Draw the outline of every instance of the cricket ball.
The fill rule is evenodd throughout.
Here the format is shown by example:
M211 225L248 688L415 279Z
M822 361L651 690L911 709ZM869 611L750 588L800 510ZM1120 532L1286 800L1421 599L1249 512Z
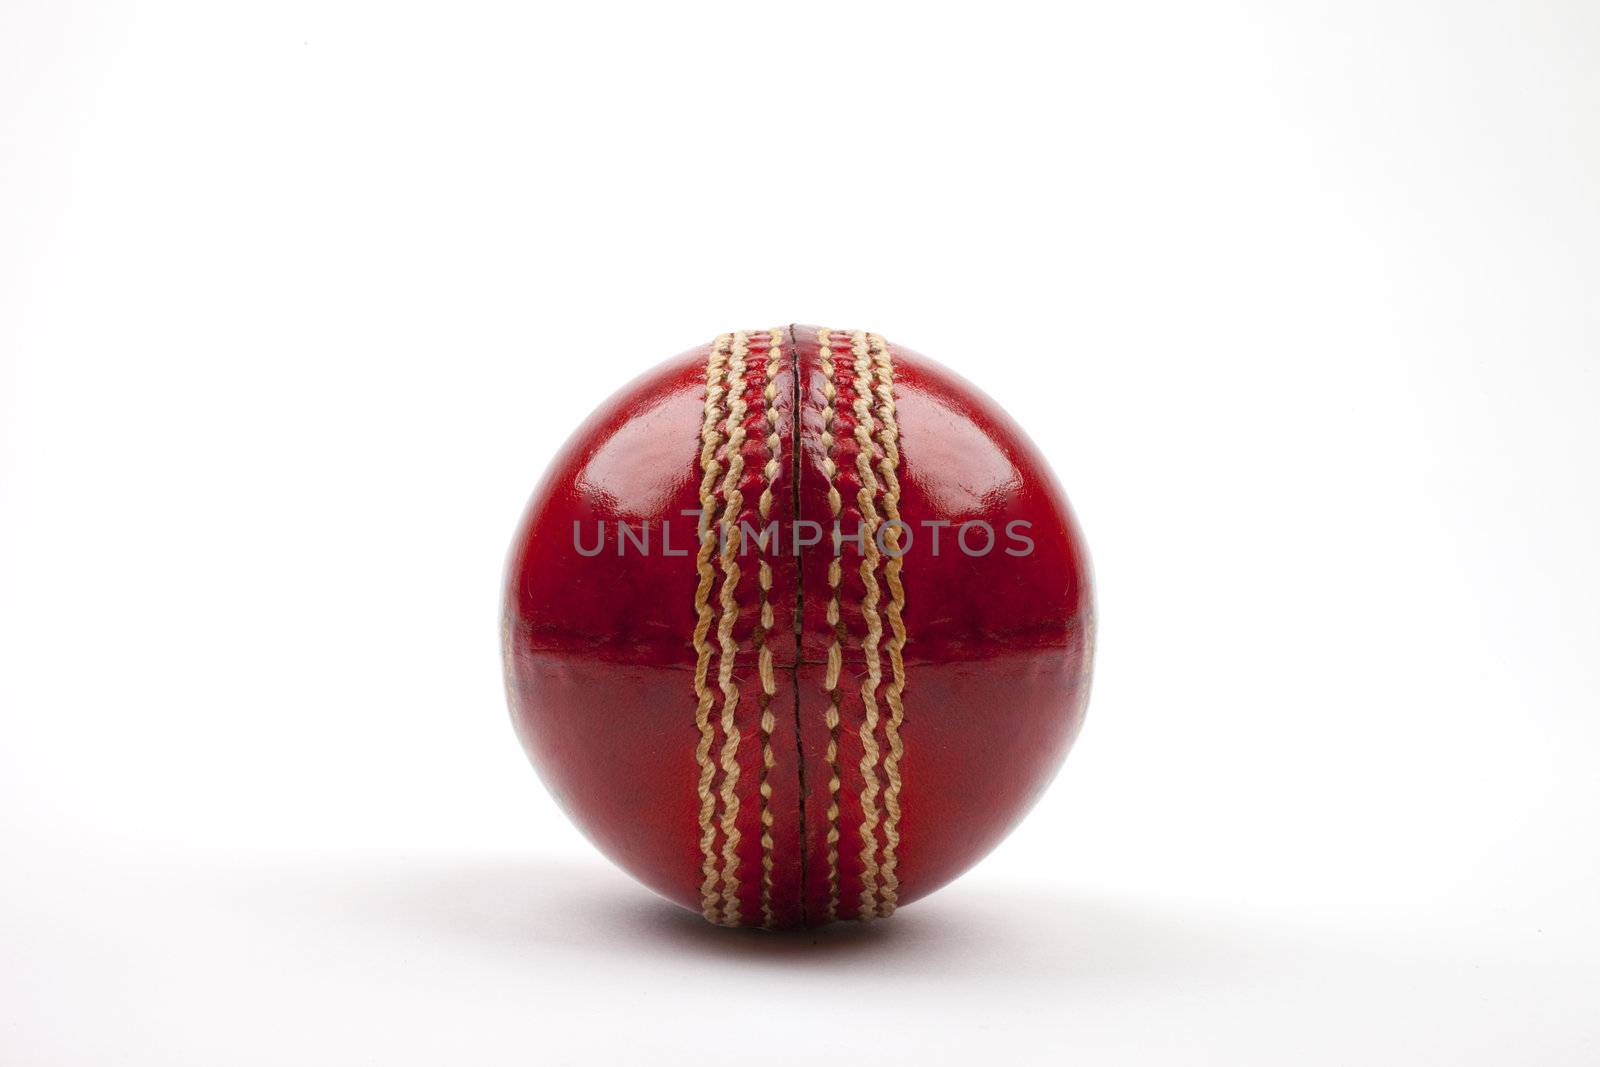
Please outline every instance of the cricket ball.
M725 334L638 377L592 414L557 455L530 501L510 554L504 598L503 650L511 713L520 739L558 803L603 852L651 889L721 925L779 927L882 918L955 878L995 846L1043 792L1079 731L1088 697L1094 621L1089 565L1081 534L1055 477L1021 430L991 399L943 367L871 333L794 326Z

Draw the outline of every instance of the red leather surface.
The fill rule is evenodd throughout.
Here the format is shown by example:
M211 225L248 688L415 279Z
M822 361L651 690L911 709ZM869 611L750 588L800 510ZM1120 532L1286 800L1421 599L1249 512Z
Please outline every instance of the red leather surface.
M574 434L536 489L512 549L505 601L505 656L511 711L521 740L559 803L603 852L655 891L698 912L705 905L695 677L696 568L693 511L699 508L708 347L682 354L621 389ZM901 567L906 635L897 858L900 905L933 891L981 858L1021 817L1053 775L1081 725L1088 689L1093 620L1087 557L1065 498L1042 458L1010 419L971 385L911 351L890 345L898 439L899 513L911 530ZM742 516L758 530L757 502L772 475L770 520L778 521L779 543L766 554L772 585L763 592L754 559L743 558L732 598L738 746L736 892L740 923L782 926L826 922L835 884L838 918L856 917L862 905L863 842L873 840L872 859L884 857L882 838L863 838L862 679L866 674L867 587L853 543L843 545L838 603L843 640L837 761L828 762L826 660L837 630L828 623L830 537L793 555L793 519L832 524L823 430L832 427L833 477L846 537L860 524L852 334L835 331L825 352L813 327L792 327L780 334L781 353L768 387L764 334L753 334L747 373ZM998 535L990 552L963 553L956 533L977 519ZM653 528L649 553L616 544L616 521ZM775 692L765 700L757 664L762 639L773 652ZM884 719L890 675L885 624L876 705ZM1030 554L1008 554L1007 523L1025 521ZM573 522L586 549L594 547L596 521L606 523L608 539L599 555L585 556L574 547ZM880 622L890 601L884 560L875 574ZM873 775L882 784L888 725L882 721L873 736L881 751ZM721 730L712 753L721 820ZM840 777L837 820L828 818L835 766ZM835 393L830 410L823 362L831 358ZM768 705L778 726L764 737L758 723ZM836 867L830 872L829 825L838 830ZM673 538L669 556L659 541L664 518ZM929 522L946 522L935 554ZM880 465L885 453L873 440L868 461ZM971 528L968 548L982 546L981 526ZM776 626L762 627L763 593ZM874 799L882 834L884 791ZM718 821L715 851L728 842Z

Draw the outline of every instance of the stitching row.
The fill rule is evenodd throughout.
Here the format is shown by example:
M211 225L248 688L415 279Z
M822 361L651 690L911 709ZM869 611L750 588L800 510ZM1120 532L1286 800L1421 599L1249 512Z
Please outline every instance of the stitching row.
M776 723L771 707L776 688L770 639L776 627L771 601L772 572L763 541L759 569L759 674L762 687L759 722L762 747L759 793L761 798L762 892L763 925L770 928L774 922L772 902L774 860L772 831L774 818L771 808L772 789L768 778L775 764L771 739ZM764 473L766 481L758 506L763 532L768 528L780 464L781 442L773 409L776 397L775 381L781 360L781 333L774 329L769 332L770 343L765 366L764 414L768 435L765 443L767 458Z
M872 460L874 454L871 431L875 418L865 383L871 382L873 371L866 333L858 332L852 336L851 354L854 358L855 390L854 413L855 459L858 482L857 503L861 515L863 552L858 571L864 588L861 610L866 631L862 645L867 673L859 688L864 711L859 733L863 751L859 766L863 780L861 795L862 819L860 830L862 867L859 918L867 922L879 916L878 904L880 867L877 858L877 828L880 817L877 804L880 788L877 771L882 755L876 739L879 721L877 691L882 679L879 647L883 628L877 608L881 596L877 572L880 561L877 539L881 522L875 501L879 487Z
M839 894L840 795L842 782L838 745L841 725L839 684L842 665L842 649L847 637L840 613L839 594L842 576L840 559L836 553L830 561L828 570L829 600L826 619L832 634L828 652L825 686L830 701L824 717L829 731L826 759L830 769L827 844L828 883L829 891L826 920L831 921L837 917ZM837 413L837 392L830 330L818 329L819 358L824 379L823 392L826 403L822 422L823 467L831 516L836 529L842 511L842 502L834 480L837 474L833 426Z
M886 818L884 826L883 895L878 914L887 918L897 908L899 883L897 875L902 782L899 764L905 753L900 731L904 719L903 692L906 684L903 651L907 637L903 616L905 597L901 574L903 563L900 536L899 432L893 396L893 365L887 343L880 335L867 335L875 374L878 418L879 468L884 485L883 509L889 524L883 537L890 557L885 567L885 580L891 594L886 613L892 635L887 647L891 666L891 682L884 695L890 711L885 732L890 749L884 768L888 784L885 795Z
M698 782L700 839L702 855L702 912L707 921L718 922L720 899L716 891L718 875L714 845L716 829L714 824L715 798L711 788L715 770L710 756L715 734L709 716L715 699L706 679L712 649L708 637L713 617L710 598L715 576L710 562L715 540L709 536L720 464L717 453L722 441L720 427L725 393L724 374L733 338L731 334L722 334L713 341L708 358L706 395L701 433L701 465L699 540L696 562L699 578L695 596L697 623L692 637L697 656L694 683L697 698L696 719L700 739L695 751L700 770Z
M737 787L740 776L738 753L741 737L735 716L741 693L734 676L737 645L732 635L738 612L736 596L740 577L738 524L744 500L740 487L744 466L745 417L748 406L744 396L748 333L735 333L728 363L730 404L728 411L727 466L722 483L723 511L719 526L722 575L718 637L720 647L718 681L723 697L721 729L724 740L720 753L722 818L722 925L737 926L740 922L739 881L737 849L741 836L737 823L740 807Z

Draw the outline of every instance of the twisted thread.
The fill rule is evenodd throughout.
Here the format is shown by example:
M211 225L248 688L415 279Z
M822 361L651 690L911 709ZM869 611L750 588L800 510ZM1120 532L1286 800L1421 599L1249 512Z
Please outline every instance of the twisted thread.
M775 627L771 598L772 576L765 539L769 526L776 482L780 468L779 455L781 444L773 411L776 395L775 381L781 358L781 332L775 328L769 332L769 346L765 364L764 417L768 433L765 444L768 458L764 470L766 482L758 503L762 534L758 576L760 612L758 667L761 684L759 727L762 747L762 763L759 782L762 858L762 899L763 925L771 927L774 921L772 902L774 859L772 792L769 777L775 763L771 740L776 724L771 707L776 688L770 639Z
M828 568L829 600L826 617L832 636L828 652L825 686L830 701L824 717L830 734L825 755L830 770L827 845L828 882L829 892L826 920L836 919L839 900L840 791L842 783L838 744L841 724L839 683L842 665L842 648L846 635L840 616L839 594L842 577L840 561L836 550ZM826 403L823 415L821 438L827 498L836 531L842 510L842 502L834 480L837 473L833 427L837 412L837 392L830 330L820 329L818 333L819 357L824 378L823 393Z
M858 917L865 921L878 917L878 883L880 871L876 829L880 818L876 800L880 791L877 768L882 756L876 736L879 719L877 690L882 678L879 648L883 626L876 607L881 596L877 574L880 556L876 541L880 520L875 501L879 485L871 462L874 455L871 428L874 418L869 399L873 369L865 332L854 333L852 340L854 367L855 462L859 483L857 502L862 518L861 542L863 557L858 570L865 589L861 607L866 633L862 646L867 672L860 689L865 714L859 731L863 752L859 766L863 777L861 840L862 884Z
M906 683L903 651L907 637L903 617L905 597L901 575L904 553L901 546L900 487L897 472L899 461L899 434L893 395L893 365L887 343L880 335L867 335L874 369L878 428L877 439L881 452L878 468L884 484L883 507L885 518L885 580L891 596L886 610L891 636L887 649L891 666L891 681L884 694L889 711L885 732L890 750L883 767L888 782L883 799L887 813L883 827L885 842L882 872L883 888L880 916L889 917L898 905L898 860L901 786L900 762L905 752L899 729L904 721L903 693Z
M706 680L712 648L708 638L713 616L710 598L715 576L710 560L716 540L710 534L720 463L716 455L723 439L719 427L723 416L724 372L733 335L724 333L713 341L708 358L704 415L700 433L702 444L699 461L703 473L699 491L701 507L699 526L700 541L696 561L699 578L695 596L697 621L693 636L696 658L694 684L697 697L696 722L699 732L696 755L700 770L698 782L700 842L703 858L702 913L710 921L717 922L719 897L716 891L718 876L715 850L715 797L711 788L715 771L710 753L715 738L710 716L715 697Z
M742 570L737 562L740 545L739 517L743 506L743 494L739 487L744 468L743 447L746 435L744 421L748 405L744 397L748 333L735 332L728 362L730 404L728 413L727 466L722 482L723 510L720 525L722 580L720 594L721 612L718 622L719 656L718 679L723 698L720 728L724 739L720 754L723 849L721 925L736 926L740 924L739 882L737 849L741 836L737 823L741 803L736 791L740 775L738 752L741 737L735 717L741 691L733 678L737 645L732 635L738 612L736 594Z

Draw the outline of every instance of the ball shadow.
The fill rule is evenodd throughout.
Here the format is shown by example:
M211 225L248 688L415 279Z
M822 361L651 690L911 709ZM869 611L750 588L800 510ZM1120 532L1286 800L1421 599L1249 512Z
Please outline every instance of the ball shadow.
M863 968L913 984L958 975L998 983L1092 984L1101 991L1118 983L1191 977L1209 982L1247 980L1278 968L1284 953L1259 926L1164 912L1068 893L954 885L933 898L905 907L890 921L837 923L817 929L778 931L719 928L657 897L600 862L532 860L437 866L408 865L353 873L317 890L308 903L341 923L384 926L387 936L445 939L462 951L512 957L540 966L556 953L580 953L590 962L677 964L692 961L716 968L851 971Z

